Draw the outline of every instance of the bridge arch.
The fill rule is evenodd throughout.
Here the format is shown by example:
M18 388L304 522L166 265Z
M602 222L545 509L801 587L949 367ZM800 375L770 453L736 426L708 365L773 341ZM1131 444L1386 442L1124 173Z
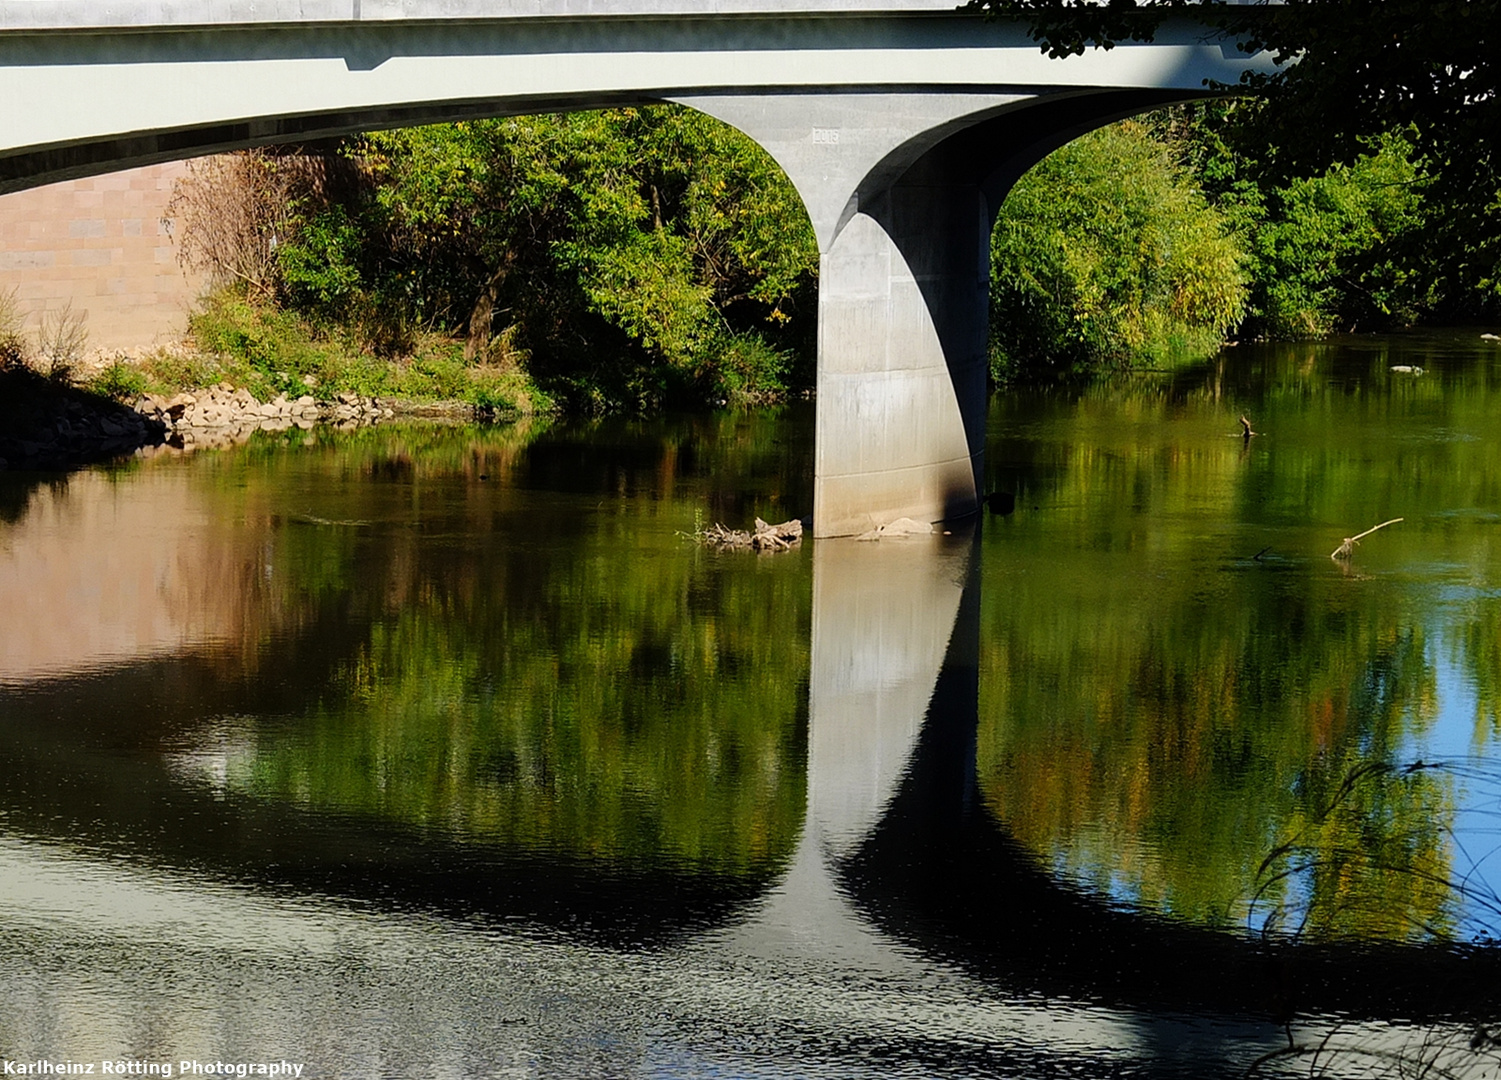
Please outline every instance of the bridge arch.
M584 7L562 0L274 0L250 16L229 0L163 0L144 9L89 0L30 0L0 7L0 95L14 105L0 120L0 192L127 167L228 150L439 121L659 102L687 104L739 128L777 159L804 201L821 248L814 532L820 536L859 534L905 516L934 522L970 514L981 496L989 235L996 211L1010 186L1049 151L1094 127L1165 103L1204 96L1206 81L1234 82L1247 67L1266 66L1190 23L1169 25L1152 44L1130 44L1061 62L1044 58L1021 24L986 20L938 0L718 0L710 12L687 0L599 0Z
M903 516L930 521L960 518L974 511L982 494L991 233L1001 204L1021 175L1052 151L1092 129L1153 108L1203 97L1204 89L1081 89L1031 94L797 94L778 99L725 96L676 99L732 123L772 152L804 199L821 246L814 523L819 536L859 535ZM834 118L831 136L855 130L862 146L884 149L851 171L830 169L824 144L808 139L797 122L809 114Z

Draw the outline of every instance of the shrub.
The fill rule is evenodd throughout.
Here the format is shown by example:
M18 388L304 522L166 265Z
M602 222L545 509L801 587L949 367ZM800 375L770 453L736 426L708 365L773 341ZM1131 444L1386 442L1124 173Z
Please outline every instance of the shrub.
M316 340L309 324L294 313L263 303L256 303L233 291L224 291L211 296L189 319L190 331L200 351L218 356L224 374L245 385L260 398L280 393L295 396L308 391L307 378L311 375L316 394L328 396L340 382L342 359L338 347Z
M173 391L184 388L201 387L220 381L223 374L217 362L210 356L200 353L183 353L160 351L143 358L138 367L148 381L147 389L159 391Z
M466 397L475 407L478 414L489 420L552 411L553 403L543 395L523 375L496 373L488 377L481 373L472 381Z
M722 400L732 404L745 404L777 399L788 391L788 376L793 367L793 357L786 351L776 349L759 335L752 333L726 335L716 342L705 364L705 375L711 386L708 393L712 400Z
M1337 329L1411 324L1437 304L1438 277L1431 270L1432 261L1413 257L1421 247L1426 223L1423 205L1424 184L1405 141L1392 136L1350 165L1336 165L1320 176L1297 179L1257 199L1243 198L1241 211L1249 220L1254 283L1248 331L1261 335L1285 338L1319 336Z
M1020 180L1002 207L993 236L991 294L991 370L997 381L1080 374L1104 368L1176 359L1212 350L1241 318L1247 293L1242 250L1224 215L1209 205L1169 147L1136 122L1123 122L1086 135L1055 152Z
M29 351L22 331L23 323L16 298L17 290L13 288L0 293L0 372L26 367Z
M289 236L275 251L283 287L293 307L334 317L344 314L360 292L361 276L358 264L362 239L358 225L342 206L335 204L303 218L295 219L289 224Z
M178 222L179 259L184 266L207 273L218 287L236 287L261 300L275 300L280 286L278 250L296 232L296 209L306 205L323 205L329 186L329 159L319 156L260 149L198 158L188 163L186 174L176 185L167 216Z
M154 385L167 384L167 388L202 386L225 379L243 386L263 400L279 393L293 398L309 392L325 401L343 391L368 396L394 395L418 399L468 401L491 412L529 412L550 410L553 406L526 375L509 368L465 364L460 344L431 334L420 340L416 355L405 361L386 360L361 350L353 338L320 326L298 313L251 301L238 292L228 291L209 296L189 324L202 355L195 357L158 356L146 359L141 366Z
M37 330L37 356L45 374L57 382L69 382L87 347L86 313L74 312L70 300L61 308L44 312Z
M120 358L115 358L88 381L87 389L94 393L120 402L139 397L148 390L148 377L143 371Z

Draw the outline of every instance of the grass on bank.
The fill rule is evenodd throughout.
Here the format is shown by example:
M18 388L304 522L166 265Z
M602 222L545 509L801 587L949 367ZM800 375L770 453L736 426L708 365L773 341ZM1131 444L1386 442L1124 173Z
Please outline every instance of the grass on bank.
M121 401L148 393L167 395L224 382L244 387L263 402L281 394L293 399L306 394L327 402L341 393L398 398L416 402L463 401L490 415L525 415L554 411L551 399L511 363L465 364L462 344L433 334L419 341L413 356L384 360L343 341L337 333L322 332L299 314L252 302L229 291L211 295L188 320L194 351L159 350L137 361L113 360L86 381L88 389Z

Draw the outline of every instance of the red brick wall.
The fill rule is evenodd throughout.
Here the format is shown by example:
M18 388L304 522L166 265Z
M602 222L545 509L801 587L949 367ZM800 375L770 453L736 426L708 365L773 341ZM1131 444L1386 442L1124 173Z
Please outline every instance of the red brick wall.
M16 302L33 333L44 311L60 309L70 301L74 312L87 312L88 350L142 349L183 337L187 312L204 285L201 276L185 274L178 262L167 213L175 180L185 172L183 163L170 163L50 185L0 197L0 295L15 289Z

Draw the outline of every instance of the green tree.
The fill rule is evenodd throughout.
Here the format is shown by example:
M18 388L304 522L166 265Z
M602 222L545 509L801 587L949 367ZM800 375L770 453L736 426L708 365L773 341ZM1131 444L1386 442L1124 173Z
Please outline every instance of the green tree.
M1442 313L1454 317L1494 313L1501 305L1501 184L1494 148L1495 133L1501 129L1501 71L1494 46L1501 28L1501 0L1291 0L1277 5L1232 3L1224 0L971 0L969 7L1027 21L1044 51L1059 58L1128 40L1150 40L1167 20L1187 17L1231 36L1250 49L1266 49L1279 66L1270 74L1246 74L1241 85L1262 103L1235 111L1230 141L1264 187L1322 174L1334 163L1352 165L1395 132L1411 140L1414 158L1431 183L1426 196L1432 207L1422 272L1443 284Z
M334 315L342 314L363 286L363 277L359 263L363 239L359 224L342 205L334 205L319 209L307 217L294 216L292 220L293 240L277 247L277 264L283 286L294 306Z
M1336 330L1389 328L1431 319L1443 312L1448 298L1438 268L1445 257L1436 250L1443 211L1430 200L1431 181L1407 136L1390 135L1375 140L1349 164L1336 162L1317 174L1279 181L1268 175L1261 161L1243 146L1239 115L1262 106L1247 98L1226 98L1164 109L1144 120L1177 150L1210 201L1226 215L1246 247L1250 294L1242 336L1289 338L1317 336Z
M1336 163L1321 175L1297 179L1266 192L1256 189L1238 191L1236 213L1247 225L1254 287L1249 332L1276 337L1317 336L1331 331L1411 324L1434 311L1440 301L1440 287L1428 267L1426 236L1432 216L1422 199L1426 184L1402 139L1387 138L1373 151L1348 164Z
M486 352L498 325L530 356L530 372L576 403L649 407L682 396L714 398L781 388L795 373L787 353L800 343L791 324L806 302L818 258L809 223L794 191L768 156L738 132L686 108L662 106L443 125L368 135L352 150L368 171L387 249L381 261L384 294L401 299L431 322L464 330L471 359Z
M1224 216L1205 201L1167 143L1153 137L1143 125L1129 121L1086 135L1049 156L1022 179L1003 204L993 236L991 298L991 368L997 381L1084 372L1211 351L1241 318L1245 296L1244 256Z

